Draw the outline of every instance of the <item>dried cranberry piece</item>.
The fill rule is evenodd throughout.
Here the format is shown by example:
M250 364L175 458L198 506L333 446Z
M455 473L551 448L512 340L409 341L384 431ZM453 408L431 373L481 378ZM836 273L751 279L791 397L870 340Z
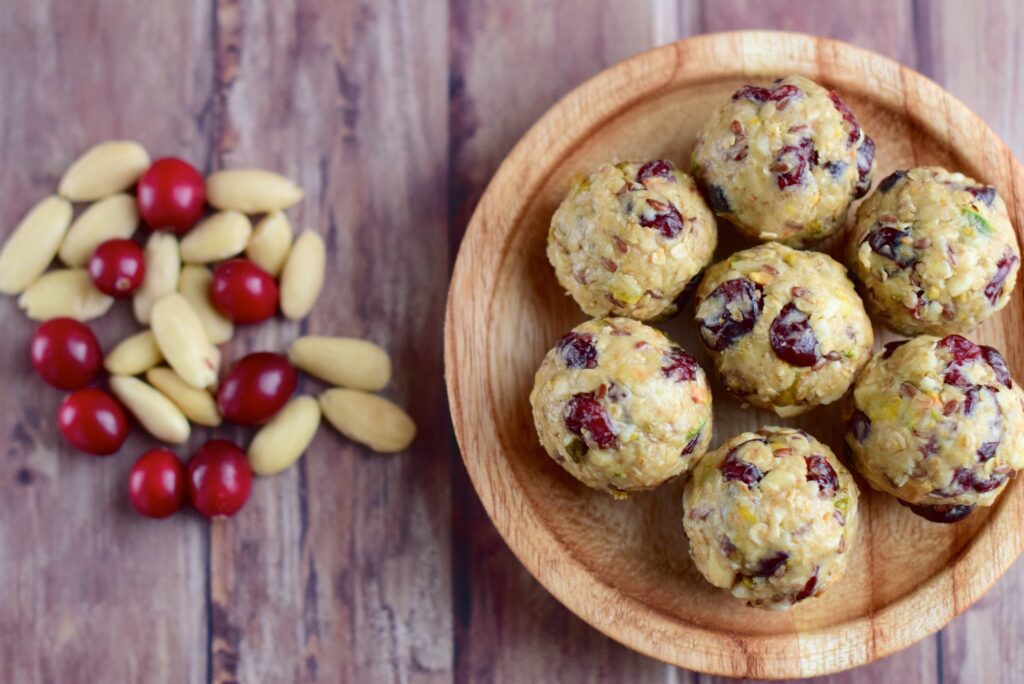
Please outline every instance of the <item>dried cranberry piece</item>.
M764 477L764 473L755 465L739 458L738 452L746 445L755 442L767 444L765 439L753 439L736 446L730 450L720 466L725 481L741 481L751 487L755 486Z
M823 497L830 498L834 497L838 489L838 478L836 472L828 461L822 455L814 454L805 458L805 462L807 470L807 480L816 482Z
M968 389L965 394L964 405L964 414L968 416L972 415L979 399L979 393L980 387L975 386Z
M747 99L755 102L762 103L769 101L779 102L789 97L792 97L800 93L800 89L792 85L780 85L771 89L755 86L747 85L735 92L732 97L733 100Z
M971 487L978 493L986 493L995 489L1002 485L1007 479L1007 475L995 474L990 479L978 479L976 475L972 475ZM998 447L998 442L995 446ZM992 450L994 454L995 449Z
M815 572L811 576L800 591L795 597L795 601L798 602L806 599L813 595L816 588L818 577L818 568L815 568Z
M875 144L871 136L865 135L862 143L858 151L857 160L858 180L855 186L853 195L854 199L858 199L866 195L871 185L870 174L875 156Z
M790 553L783 551L779 551L771 555L762 558L752 576L755 577L771 577L776 575L790 557Z
M648 178L655 176L660 177L673 182L677 182L676 176L673 172L675 167L669 160L653 160L642 165L638 171L637 176L637 181L642 183Z
M996 189L992 186L985 185L981 186L967 187L966 189L972 196L980 201L988 207L992 207L996 196Z
M666 364L662 368L662 373L669 379L675 382L680 382L691 381L695 379L697 370L699 366L696 360L690 355L682 349L678 347L673 347L665 354L665 360Z
M921 505L911 504L900 500L900 503L909 509L915 514L931 522L942 523L954 523L964 519L973 511L974 505Z
M701 439L702 435L703 429L699 429L697 433L687 444L681 452L681 456L685 456L691 454L699 443Z
M790 186L803 184L808 167L818 164L817 152L811 139L806 137L797 145L788 145L780 148L770 169L775 173L778 187L781 191Z
M946 351L951 354L951 360L947 365L944 375L944 383L960 387L968 387L968 382L962 375L963 366L981 358L982 353L980 347L966 338L954 334L941 339L936 344L936 348Z
M846 162L831 160L824 163L823 168L834 178L840 178L843 174L848 166Z
M899 180L907 175L907 170L896 170L880 182L878 186L878 190L883 193L887 193Z
M849 423L848 431L853 434L859 444L863 444L870 437L871 431L871 419L862 411L856 408L852 414Z
M716 351L720 351L731 345L737 339L750 333L759 319L763 303L763 291L761 286L745 278L737 278L725 282L718 286L699 307L697 320L702 340L708 347ZM701 311L708 312L704 317L700 317Z
M861 128L858 121L846 104L841 99L833 89L828 94L835 108L841 115L843 119L849 126L848 146L855 144L860 137Z
M1013 267L1018 263L1019 259L1015 255L1009 254L1005 254L997 263L997 269L995 274L985 287L984 290L986 296L994 306L1003 292L1005 282Z
M564 415L564 421L567 429L574 434L585 438L584 430L588 431L590 439L600 448L607 449L614 445L616 436L613 425L607 413L601 405L595 398L594 393L580 393L573 396L567 404Z
M866 239L872 251L895 262L902 269L907 268L916 263L916 256L913 249L913 243L909 233L889 226L883 226L869 233Z
M1008 388L1012 388L1013 384L1006 361L1000 352L994 348L989 346L980 346L982 356L995 373L997 380Z
M709 198L711 207L715 213L726 214L732 213L731 205L723 188L713 184L709 189Z
M594 369L597 365L597 350L593 343L593 335L582 333L570 332L556 342L556 350L568 368L573 369Z
M1000 445L1001 441L996 441L994 442L984 442L978 449L977 454L980 462L985 462L993 458Z
M796 307L795 303L791 302L784 306L779 314L773 321L770 328L770 342L773 350L780 359L795 366L806 367L813 366L820 358L819 343L809 323L808 315Z
M897 349L907 343L910 340L898 340L889 342L884 345L884 350L882 354L882 359L889 359Z
M646 199L647 204L654 213L646 212L641 214L639 222L644 227L656 229L666 238L675 238L684 229L684 220L678 210L673 204L651 199Z

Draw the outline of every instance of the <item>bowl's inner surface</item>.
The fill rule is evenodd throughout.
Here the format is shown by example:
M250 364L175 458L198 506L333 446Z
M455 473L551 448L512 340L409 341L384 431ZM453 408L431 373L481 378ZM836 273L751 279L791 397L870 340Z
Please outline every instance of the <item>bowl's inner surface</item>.
M666 91L599 124L542 181L512 230L510 243L492 247L503 251L487 318L495 328L488 332L486 387L498 428L499 452L505 455L527 505L573 558L599 580L669 618L739 635L778 634L839 624L877 611L914 590L950 564L988 519L989 512L981 509L960 525L944 526L925 522L860 482L863 495L862 524L847 575L824 594L786 614L753 609L704 581L690 560L680 520L681 483L672 482L655 491L617 501L577 483L544 453L535 434L528 398L536 368L555 339L586 317L559 286L544 254L549 219L575 176L609 160L667 158L686 170L698 126L744 81L723 80ZM878 147L875 184L895 168L938 163L987 181L985 170L908 120L905 112L881 109L867 94L838 88ZM742 431L773 424L803 427L843 456L840 404L816 409L796 419L782 419L758 409L744 409L714 381L715 445ZM700 360L712 378L715 374L694 329L692 302L671 321L659 326ZM1010 305L971 337L1006 351L1011 320L1020 320L1021 298L1015 296ZM717 259L747 245L727 223L721 221ZM894 336L876 325L876 347ZM1010 352L1009 361L1019 377L1019 363ZM835 253L840 239L824 247Z

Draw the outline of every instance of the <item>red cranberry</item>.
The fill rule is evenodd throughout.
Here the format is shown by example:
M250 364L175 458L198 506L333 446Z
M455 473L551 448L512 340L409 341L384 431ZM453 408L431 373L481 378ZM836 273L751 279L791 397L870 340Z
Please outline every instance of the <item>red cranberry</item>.
M210 299L215 308L235 323L245 324L261 322L273 316L278 306L278 288L273 278L265 271L251 261L239 258L227 261L214 268L210 289Z
M84 452L99 456L106 456L114 453L120 448L127 436L127 419L121 406L114 397L102 390L95 388L86 388L77 390L65 398L58 410L58 426L65 439L74 447Z
M776 576L784 567L790 555L788 552L780 551L762 558L753 574L754 577L769 577Z
M702 435L703 429L699 429L696 434L687 444L681 452L681 456L686 456L692 453L700 442Z
M678 347L672 347L665 355L665 364L662 368L662 373L669 379L675 382L682 382L693 381L696 377L697 371L699 367L697 361L690 355L682 349Z
M589 435L589 439L602 449L609 449L615 444L616 434L610 418L593 393L580 393L573 396L567 404L564 414L564 421L567 429L574 434L585 438ZM584 435L584 429L589 434Z
M853 434L859 444L863 444L870 437L871 431L871 419L862 411L856 408L851 415L848 431Z
M810 577L801 590L795 597L795 601L798 602L806 599L812 596L815 592L818 576L818 570L816 567L814 574Z
M773 321L770 327L770 343L775 354L782 360L795 366L804 367L814 366L820 358L819 343L810 325L808 315L796 307L795 303L791 302L784 306L779 314Z
M221 413L226 420L241 425L258 425L267 421L281 409L294 392L297 382L297 371L285 356L276 353L260 352L247 355L234 364L221 381L217 394L217 403Z
M740 481L751 487L755 486L764 477L764 473L755 465L739 458L739 451L748 444L755 443L767 444L765 439L752 439L737 446L730 450L720 466L725 481Z
M87 325L71 318L56 318L45 322L36 329L30 344L30 358L33 366L42 379L50 385L63 390L78 389L87 385L94 379L102 363L103 355L96 337Z
M832 101L835 108L841 115L844 121L848 125L849 131L847 146L851 146L857 142L860 137L860 125L856 118L846 104L840 98L834 90L829 92L829 97Z
M145 258L142 248L135 242L125 239L107 240L96 248L88 263L88 273L93 283L101 292L116 298L124 298L132 295L142 284L146 270Z
M129 497L133 506L141 515L152 518L166 518L181 508L185 504L187 474L185 466L172 451L161 447L144 452L132 467L129 476Z
M798 95L801 91L795 86L786 84L777 86L771 89L755 86L748 85L743 87L734 93L732 97L733 100L747 99L759 103L770 101L780 102L785 99Z
M837 493L839 484L837 474L825 456L814 454L805 458L805 462L807 470L807 480L812 481L817 483L822 496L828 498L834 497Z
M882 354L882 359L889 359L897 349L907 343L910 340L899 340L886 343Z
M993 458L1001 443L999 440L994 442L984 442L979 448L977 452L979 462L985 462Z
M898 181L907 175L907 171L903 170L896 170L880 182L878 186L878 192L887 193Z
M698 308L698 314L706 311L709 315L697 319L702 340L708 347L716 351L720 351L733 344L736 339L751 333L761 313L763 298L762 287L743 277L727 281L718 286Z
M901 504L908 508L915 514L931 522L942 523L954 523L964 519L974 510L974 506L970 505L923 505L911 504L900 500Z
M860 147L858 149L857 162L858 180L853 193L854 199L858 199L867 194L871 184L870 174L875 156L875 144L871 136L865 135Z
M639 222L643 227L652 228L659 231L666 238L675 238L684 229L684 220L676 207L672 204L648 198L646 202L651 211L646 211L640 215Z
M716 185L709 187L709 202L714 212L718 214L728 214L732 212L730 203L724 189Z
M977 186L965 188L969 193L988 207L992 207L994 203L996 195L996 191L994 187L986 185L982 186Z
M806 174L808 167L818 165L818 154L810 138L805 138L797 145L788 145L781 148L777 154L771 170L775 173L779 189L783 190L790 186L803 184L806 179Z
M202 216L206 199L205 182L202 175L190 164L178 158L163 158L154 162L138 181L137 190L137 200L141 217L151 229L168 231L181 235L192 229Z
M909 233L889 226L885 226L876 229L869 233L866 239L872 251L895 262L902 270L916 264L916 256L914 252L912 239Z
M188 461L188 492L191 503L200 514L208 518L234 515L245 505L250 492L253 475L245 454L239 447L227 440L215 439L206 442Z
M832 177L837 179L841 177L848 167L848 164L842 161L830 160L824 163L823 167Z
M997 262L997 269L995 274L985 287L983 291L989 300L994 306L1003 293L1004 285L1006 280L1010 272L1019 261L1018 257L1008 253Z
M593 335L570 332L557 341L556 346L557 352L569 369L592 369L597 367L597 350L593 343Z
M972 363L981 358L981 349L971 341L959 335L950 335L936 342L936 348L947 352L951 355L951 359L947 365L944 375L945 384L961 387L967 387L969 383L962 373L963 366Z
M982 356L995 373L997 380L1008 388L1012 389L1013 385L1007 364L1005 359L999 351L989 346L981 346Z
M648 178L656 176L674 182L678 182L674 173L674 166L670 161L664 160L655 160L645 163L638 171L637 178L637 182L643 183Z

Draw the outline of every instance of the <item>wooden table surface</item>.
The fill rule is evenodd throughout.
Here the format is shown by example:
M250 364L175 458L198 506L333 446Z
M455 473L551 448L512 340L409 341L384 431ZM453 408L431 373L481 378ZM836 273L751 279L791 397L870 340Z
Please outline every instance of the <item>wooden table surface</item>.
M470 213L495 168L525 129L560 96L594 73L636 52L693 34L743 28L776 28L834 36L892 57L934 78L981 115L1020 156L1024 152L1024 5L1017 0L864 0L828 3L814 0L589 0L149 0L6 0L0 4L0 231L7 233L29 206L52 189L67 163L86 146L111 137L136 137L156 156L183 155L205 170L248 165L278 169L303 185L307 199L291 214L294 224L320 230L332 253L324 296L308 320L241 331L225 350L228 360L257 349L281 349L300 332L366 336L391 350L398 373L387 394L408 408L422 429L413 449L399 456L374 456L324 428L301 463L281 475L257 481L247 507L234 519L209 524L190 513L157 523L136 517L125 500L125 477L134 455L153 442L135 435L117 458L97 461L60 444L53 419L60 396L35 378L27 362L28 326L9 297L0 301L2 383L0 408L0 682L384 682L715 681L642 657L600 635L557 603L520 566L490 524L466 476L451 434L442 376L441 326L448 275ZM983 600L935 636L866 668L826 678L831 681L1020 682L1024 677L1020 640L1024 567L1019 562ZM124 307L96 327L106 348L134 327ZM250 433L225 428L220 433L244 441Z

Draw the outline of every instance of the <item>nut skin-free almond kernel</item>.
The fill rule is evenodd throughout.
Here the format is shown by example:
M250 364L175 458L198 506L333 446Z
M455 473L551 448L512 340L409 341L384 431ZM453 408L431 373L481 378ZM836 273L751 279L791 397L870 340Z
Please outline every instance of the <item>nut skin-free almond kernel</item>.
M59 256L64 263L71 267L85 266L92 254L99 245L108 240L131 238L140 222L135 198L127 194L119 193L106 198L91 205L72 223L60 247Z
M271 421L262 427L251 442L248 452L249 463L256 474L266 476L278 473L288 468L301 457L314 437L319 426L321 413L318 401L312 397L302 396L292 399Z
M356 442L363 444L380 453L392 453L402 451L408 447L415 437L416 427L411 418L396 404L378 395L350 389L335 388L326 391L320 395L319 400L324 417L343 435Z
M186 382L196 388L208 388L216 382L220 363L220 351L207 340L200 320L181 293L173 293L163 297L153 306L151 326L161 352L170 367Z
M69 167L60 181L58 188L58 194L74 202L94 201L124 191L133 185L150 166L150 157L144 148L135 141L106 141L89 149Z
M70 317L80 321L87 321L104 315L110 308L115 300L96 289L85 269L58 269L44 274L23 292L18 300L19 307L23 309L28 317L34 320L43 321L58 317Z
M168 294L176 291L181 267L181 263L178 242L174 236L165 232L153 232L148 239L144 251L146 270L143 282L133 298L133 311L136 319L144 325L149 323L151 310L156 301Z
M292 245L293 233L292 228L286 216L280 211L275 211L267 215L257 223L245 252L245 256L275 278L279 276Z
M112 375L132 376L140 374L154 367L163 361L163 357L156 342L156 339L151 330L145 330L120 341L104 358L104 367Z
M252 233L251 223L245 215L236 211L223 211L212 215L202 221L191 231L182 238L180 245L181 258L185 263L202 264L223 260L241 253L245 250Z
M11 295L22 292L44 273L56 255L71 223L73 212L71 204L67 200L54 196L49 196L37 203L25 216L7 239L0 253L0 293Z
M180 274L178 290L186 299L199 318L209 341L216 345L227 342L233 337L234 325L232 321L224 316L213 307L209 298L209 292L213 274L205 266L197 265L185 265Z
M290 346L287 354L294 365L312 375L333 385L369 391L378 391L387 385L391 376L391 362L387 353L377 345L362 339L338 337L306 336L296 339Z
M173 444L182 444L188 440L190 433L190 426L186 417L170 399L153 387L135 377L121 376L111 376L109 380L109 386L115 395L135 417L148 432L158 439Z
M304 230L295 241L284 264L280 279L280 308L285 317L291 320L298 320L308 315L316 301L323 286L326 263L326 247L320 235L310 230Z
M206 179L207 199L210 205L220 210L235 210L248 214L266 213L287 208L299 202L303 196L303 191L294 183L285 177L273 172L259 169L235 169L215 172Z
M218 411L214 397L206 390L193 387L180 378L172 369L164 367L156 367L150 369L146 374L147 381L171 400L185 415L193 423L210 427L216 427L221 424L222 419Z

